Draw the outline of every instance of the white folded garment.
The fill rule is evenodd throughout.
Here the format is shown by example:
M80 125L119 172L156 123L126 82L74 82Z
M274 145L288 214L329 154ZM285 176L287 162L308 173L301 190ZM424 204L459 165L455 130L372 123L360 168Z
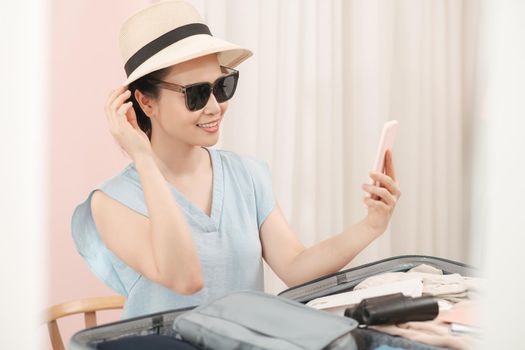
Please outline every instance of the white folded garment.
M425 264L421 264L406 272L389 272L369 277L354 287L354 290L363 290L391 284L397 282L410 280L414 279L422 281L423 285L423 295L438 297L455 303L468 297L470 292L480 290L482 283L480 278L464 277L457 273L451 274L443 274L442 270L436 268Z
M359 290L377 287L395 282L410 280L415 278L423 281L423 295L433 296L448 300L455 301L459 299L467 297L468 286L465 282L466 278L457 273L444 275L442 271L431 266L422 264L407 272L388 272L367 278L367 279L355 286L354 290Z
M345 309L356 304L360 303L363 299L397 293L403 293L404 296L419 297L422 295L423 285L421 278L413 278L413 279L385 284L380 286L374 287L342 293L314 299L307 303L308 306L340 315L344 315Z

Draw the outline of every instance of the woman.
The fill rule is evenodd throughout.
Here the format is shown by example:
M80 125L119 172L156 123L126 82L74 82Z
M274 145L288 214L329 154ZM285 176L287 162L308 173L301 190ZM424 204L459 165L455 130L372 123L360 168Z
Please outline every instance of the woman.
M217 143L220 127L230 100L235 91L240 73L233 68L252 55L250 51L213 37L195 9L185 2L169 0L156 3L129 18L121 28L120 44L128 78L120 87L109 94L105 110L110 130L117 142L133 161L120 173L94 189L85 201L77 207L72 219L72 231L76 247L96 275L117 292L127 297L122 319L197 304L231 291L243 289L263 290L263 258L281 279L290 287L339 270L372 241L385 231L400 193L389 152L386 158L386 174L371 174L372 179L380 182L382 187L365 185L364 190L375 196L364 198L369 212L363 220L343 232L308 249L303 246L287 222L274 198L269 169L266 163L255 158L209 148Z

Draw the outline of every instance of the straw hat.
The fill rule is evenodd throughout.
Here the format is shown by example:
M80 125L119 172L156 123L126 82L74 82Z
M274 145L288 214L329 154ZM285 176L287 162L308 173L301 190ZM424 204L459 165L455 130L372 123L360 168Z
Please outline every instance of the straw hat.
M121 85L127 85L141 77L157 70L198 57L218 52L218 60L221 65L233 68L251 56L251 51L221 39L214 37L200 15L193 6L183 0L164 0L155 3L134 14L125 21L121 27L119 34L119 45L127 78Z

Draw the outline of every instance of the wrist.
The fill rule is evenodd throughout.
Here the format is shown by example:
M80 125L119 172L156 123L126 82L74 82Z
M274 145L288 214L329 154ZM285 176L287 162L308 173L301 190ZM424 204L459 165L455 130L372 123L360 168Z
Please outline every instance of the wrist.
M138 168L144 166L151 166L151 163L154 163L153 155L151 153L145 152L141 152L137 154L135 154L132 158L135 164L136 168Z
M369 235L376 237L381 235L386 229L386 228L373 223L369 216L366 216L360 223L360 224L365 232L366 231Z

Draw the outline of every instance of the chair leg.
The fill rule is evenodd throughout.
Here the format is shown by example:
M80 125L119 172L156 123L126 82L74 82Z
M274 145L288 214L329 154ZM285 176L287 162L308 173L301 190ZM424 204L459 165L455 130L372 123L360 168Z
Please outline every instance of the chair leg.
M55 320L48 322L48 329L50 337L53 350L65 350L64 346L58 326L57 322L58 321Z
M85 315L85 322L86 328L88 328L95 327L97 324L96 316L96 312L94 311L90 312L86 312Z

